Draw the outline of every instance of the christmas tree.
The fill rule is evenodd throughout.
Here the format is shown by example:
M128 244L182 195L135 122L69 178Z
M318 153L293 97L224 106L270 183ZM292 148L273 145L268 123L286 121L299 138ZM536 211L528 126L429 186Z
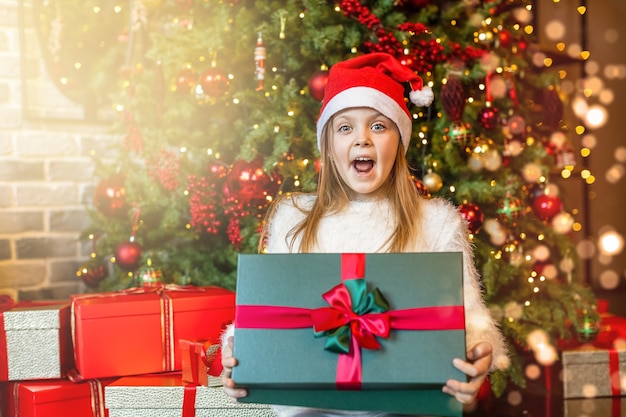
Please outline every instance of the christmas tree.
M170 283L235 287L236 253L257 252L259 231L268 204L280 193L315 190L319 166L314 127L323 96L328 68L340 60L375 51L389 52L422 77L435 91L435 102L430 108L414 108L414 132L408 155L417 190L427 198L442 197L453 201L467 220L485 290L484 296L514 351L533 351L543 364L555 359L555 341L592 331L595 317L593 293L581 283L571 234L574 218L563 206L555 180L561 170L573 170L571 132L563 112L565 98L559 92L560 71L529 65L529 52L537 43L532 34L532 3L520 0L395 0L375 1L142 0L123 5L95 0L49 0L36 7L50 63L70 96L78 91L92 91L101 103L110 103L119 117L113 128L124 136L115 159L95 155L98 177L91 227L84 234L94 242L92 258L77 272L87 284L99 290L120 289L156 280ZM509 381L524 386L521 359L514 354L511 368L492 376L494 392L501 393ZM73 65L79 57L95 64L89 68Z

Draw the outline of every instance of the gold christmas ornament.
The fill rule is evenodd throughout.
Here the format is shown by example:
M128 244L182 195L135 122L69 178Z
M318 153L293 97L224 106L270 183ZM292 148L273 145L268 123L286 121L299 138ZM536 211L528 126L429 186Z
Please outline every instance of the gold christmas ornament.
M442 188L443 184L442 178L436 173L429 171L422 179L423 184L430 192L435 193L439 191Z

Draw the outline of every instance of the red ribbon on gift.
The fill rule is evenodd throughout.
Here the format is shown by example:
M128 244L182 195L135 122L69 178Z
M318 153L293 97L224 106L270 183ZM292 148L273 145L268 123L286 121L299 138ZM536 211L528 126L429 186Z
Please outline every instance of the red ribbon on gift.
M195 417L195 412L196 390L196 385L190 384L184 386L184 392L182 412L182 417Z
M91 396L91 403L93 415L95 417L105 417L106 415L104 397L104 389L100 380L95 379L93 380L89 380L88 382L90 386Z
M462 330L464 326L464 306L447 306L425 307L388 311L383 313L356 315L351 308L351 301L348 293L341 284L325 294L324 298L331 301L331 306L317 309L311 309L295 307L254 305L236 305L235 328L289 329L313 327L317 330L331 329L348 323L352 330L349 354L339 354L336 377L337 388L357 390L361 388L362 375L361 348L377 349L381 346L374 336L387 337L392 330ZM363 279L365 274L365 254L341 254L341 280Z
M619 352L615 349L609 349L609 374L611 389L611 393L615 398L615 396L619 397L621 394L619 358Z
M208 340L204 342L199 341L193 342L193 347L189 347L189 361L191 369L191 378L193 383L197 385L201 385L199 375L200 363L201 361L206 368L206 373L214 377L219 377L223 371L223 367L221 363L221 343L217 340Z

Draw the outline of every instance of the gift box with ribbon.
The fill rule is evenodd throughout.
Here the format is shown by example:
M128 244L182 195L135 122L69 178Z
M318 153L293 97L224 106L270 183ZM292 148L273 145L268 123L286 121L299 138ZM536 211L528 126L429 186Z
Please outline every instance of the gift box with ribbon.
M73 366L73 356L71 340L70 317L69 303L51 302L25 302L15 303L7 296L0 296L0 381L12 381L32 379L51 379L64 377Z
M211 341L200 341L194 340L182 339L179 340L182 358L182 379L187 382L205 386L217 387L222 385L221 376L223 369L221 362L221 344L218 339Z
M564 402L564 417L620 417L626 415L626 397L614 397L612 398L597 398L575 399L566 399Z
M123 291L72 296L72 327L77 379L89 379L177 371L183 369L179 343L179 339L217 339L222 331L234 319L235 296L233 291L217 287L168 286L137 288Z
M2 416L10 417L14 416L25 417L57 417L70 415L74 417L104 417L108 416L104 406L104 387L115 379L91 380L76 383L66 379L51 380L41 381L31 381L5 382L0 385L0 392Z
M460 416L462 411L459 402L441 392L441 387L451 378L464 381L467 377L451 365L453 358L465 358L465 341L462 278L462 255L458 253L388 253L382 254L269 254L239 255L234 353L240 364L233 369L233 379L239 385L248 389L249 395L241 401L248 401L336 409L368 410L394 413Z
M564 398L586 398L620 396L626 395L626 350L604 349L591 346L585 346L575 350L567 350L562 353L563 373L563 392Z
M169 373L148 375L123 377L117 380L105 388L105 399L109 417L276 417L275 412L266 404L241 404L233 402L220 387L197 386L183 381L180 373Z

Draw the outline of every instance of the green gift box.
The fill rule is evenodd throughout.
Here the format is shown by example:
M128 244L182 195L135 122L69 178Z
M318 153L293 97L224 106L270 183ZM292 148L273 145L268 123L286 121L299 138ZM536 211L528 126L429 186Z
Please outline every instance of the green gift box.
M327 254L256 254L239 256L237 281L234 354L239 363L233 370L233 378L238 385L247 388L249 393L242 401L323 408L450 416L462 416L462 405L440 390L448 379L466 380L466 376L451 365L454 357L464 358L466 350L464 324L461 253Z

